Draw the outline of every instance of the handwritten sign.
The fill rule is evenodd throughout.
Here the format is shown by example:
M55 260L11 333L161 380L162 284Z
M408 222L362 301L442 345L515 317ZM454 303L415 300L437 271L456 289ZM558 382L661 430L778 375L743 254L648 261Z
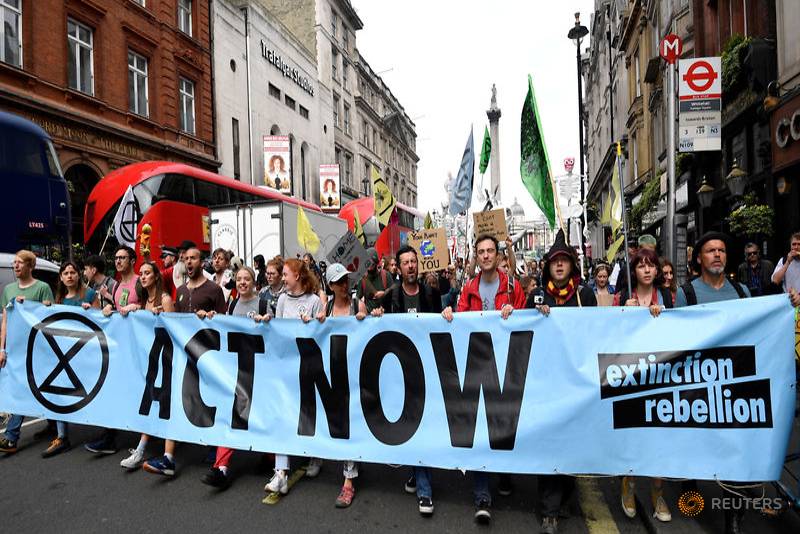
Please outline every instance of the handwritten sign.
M473 213L474 231L474 236L478 236L482 234L488 234L492 235L500 242L505 241L508 236L504 209L498 209Z
M408 233L408 244L418 252L419 272L423 273L445 269L449 262L450 258L446 233L442 227L435 229L426 229Z

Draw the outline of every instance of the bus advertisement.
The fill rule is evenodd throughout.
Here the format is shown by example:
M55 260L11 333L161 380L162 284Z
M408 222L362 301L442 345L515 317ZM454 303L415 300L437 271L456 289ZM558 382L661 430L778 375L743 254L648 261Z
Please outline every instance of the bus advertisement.
M70 254L70 239L71 217L68 189L50 136L40 127L32 122L13 114L0 111L0 175L7 186L13 188L14 200L6 203L0 216L0 227L4 228L0 236L0 251L13 253L21 249L29 249L41 257L58 260L67 258Z

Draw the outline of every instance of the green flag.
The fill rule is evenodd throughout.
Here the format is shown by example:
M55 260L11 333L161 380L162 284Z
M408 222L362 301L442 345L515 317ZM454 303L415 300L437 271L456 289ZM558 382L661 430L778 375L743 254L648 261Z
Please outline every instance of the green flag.
M424 229L432 229L433 227L433 223L430 212L428 212L425 217L424 222Z
M480 173L484 174L487 168L490 159L491 151L491 139L489 133L488 127L485 127L485 131L482 146L479 168Z
M528 91L523 106L521 118L521 152L520 171L522 180L527 189L547 219L551 228L555 228L555 214L553 190L550 178L550 165L544 141L533 89L531 76L528 75Z

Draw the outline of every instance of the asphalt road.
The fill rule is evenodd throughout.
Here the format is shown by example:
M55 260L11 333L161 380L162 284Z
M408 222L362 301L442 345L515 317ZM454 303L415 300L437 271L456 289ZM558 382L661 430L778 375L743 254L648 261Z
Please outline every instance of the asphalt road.
M435 515L431 518L420 517L414 497L402 491L408 469L374 464L361 465L355 501L349 509L336 509L333 505L342 481L340 462L326 462L319 478L302 480L277 505L262 505L267 474L260 453L236 453L231 466L234 478L232 487L222 492L199 482L209 466L203 463L208 449L193 445L179 445L177 451L178 473L173 480L139 471L127 472L118 466L126 451L107 457L97 457L85 451L81 444L95 435L96 429L77 426L72 427L73 450L43 461L39 454L47 445L46 441L33 441L33 433L44 426L40 421L24 427L18 454L0 457L0 507L4 532L159 532L330 532L334 533L401 532L538 532L540 519L536 512L536 476L514 476L515 492L511 497L494 496L493 519L490 527L474 524L470 477L451 471L433 471ZM638 484L642 507L637 519L623 517L619 505L619 483L617 478L581 478L570 508L572 517L559 522L559 533L722 532L722 512L709 510L696 520L683 517L677 509L678 483L668 483L666 491L674 519L670 524L654 524L647 520L649 484L643 481ZM745 522L746 532L800 533L800 517L791 512L778 519L766 519L751 512ZM138 441L136 435L123 433L119 442L126 450ZM719 494L719 489L707 482L699 488L704 495ZM163 442L154 439L147 452L152 456L159 453Z

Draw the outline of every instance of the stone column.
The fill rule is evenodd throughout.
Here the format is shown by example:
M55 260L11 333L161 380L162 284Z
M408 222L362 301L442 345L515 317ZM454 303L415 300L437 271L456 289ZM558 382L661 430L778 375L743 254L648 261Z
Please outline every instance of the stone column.
M492 147L490 161L491 183L489 193L496 207L502 205L500 184L499 127L499 120L501 116L501 110L497 107L496 92L496 87L493 83L490 109L486 111L489 122L490 135Z

